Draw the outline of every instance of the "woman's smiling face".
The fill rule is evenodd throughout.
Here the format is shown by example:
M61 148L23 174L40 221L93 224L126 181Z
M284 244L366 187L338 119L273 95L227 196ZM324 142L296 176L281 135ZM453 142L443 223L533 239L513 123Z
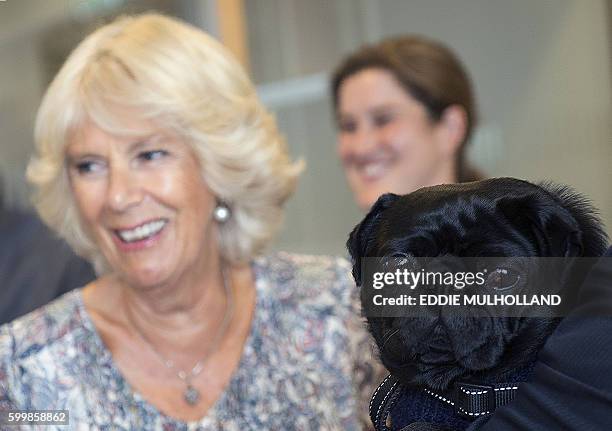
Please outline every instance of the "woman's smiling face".
M185 276L187 272L202 266L204 261L217 255L217 229L211 218L215 198L203 179L200 164L192 148L178 136L156 128L149 122L131 119L129 123L130 129L148 131L140 137L111 135L90 122L74 133L66 149L67 164L71 187L84 229L99 248L115 273L131 285L149 287L175 282Z
M337 113L338 129L338 153L343 165L348 182L359 206L366 210L383 194L389 192L405 194L422 187L443 182L453 182L453 178L446 173L453 162L441 125L431 120L424 105L408 94L391 72L380 68L367 68L347 77L339 88Z

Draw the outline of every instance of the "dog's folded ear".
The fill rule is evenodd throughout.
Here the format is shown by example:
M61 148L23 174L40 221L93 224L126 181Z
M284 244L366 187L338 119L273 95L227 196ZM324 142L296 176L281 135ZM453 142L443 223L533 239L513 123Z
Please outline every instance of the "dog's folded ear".
M557 203L566 210L570 217L576 224L579 234L579 240L581 249L579 254L565 254L567 256L598 257L602 255L608 247L609 239L603 227L603 223L599 217L598 212L589 199L573 190L571 187L548 182L538 185L550 194Z
M382 213L392 205L400 196L392 193L388 193L379 197L366 216L352 231L346 244L352 260L353 266L353 276L357 285L361 286L361 258L367 256L372 243L376 240L376 234Z
M505 197L497 201L497 207L505 217L513 223L531 231L540 248L539 253L551 256L563 257L598 256L602 254L607 244L607 237L602 228L602 224L590 202L579 194L567 187L547 183L538 186L534 193L519 197Z
M497 207L508 220L516 226L521 226L526 231L531 232L537 242L540 253L552 253L560 257L579 256L582 251L582 237L580 228L577 222L565 208L557 206L551 206L543 207L540 201L533 196L530 195L518 198L502 198L497 203Z

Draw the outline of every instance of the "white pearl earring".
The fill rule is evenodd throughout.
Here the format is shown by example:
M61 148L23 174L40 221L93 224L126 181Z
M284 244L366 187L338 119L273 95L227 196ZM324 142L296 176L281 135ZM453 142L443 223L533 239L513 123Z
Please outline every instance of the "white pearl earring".
M213 216L215 220L216 221L222 224L228 221L231 216L231 212L229 208L225 203L221 202L219 202L213 211Z

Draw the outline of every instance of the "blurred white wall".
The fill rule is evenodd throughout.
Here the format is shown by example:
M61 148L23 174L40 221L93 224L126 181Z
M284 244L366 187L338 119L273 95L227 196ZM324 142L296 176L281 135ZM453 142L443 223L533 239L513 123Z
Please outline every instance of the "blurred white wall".
M66 2L61 0L47 0L44 7L24 7L27 1L7 1L0 4L0 173L5 182L6 200L12 203L20 203L26 199L25 181L23 175L25 164L32 150L32 130L35 113L44 87L43 70L39 48L39 30L67 15Z

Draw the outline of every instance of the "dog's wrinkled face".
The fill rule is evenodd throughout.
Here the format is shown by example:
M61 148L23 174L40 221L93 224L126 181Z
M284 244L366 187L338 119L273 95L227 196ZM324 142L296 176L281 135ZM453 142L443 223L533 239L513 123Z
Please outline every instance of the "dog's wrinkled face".
M403 197L390 194L381 196L364 220L352 231L347 245L353 260L353 274L357 283L361 285L361 258L406 255L420 257L455 256L461 257L544 256L555 257L600 256L606 248L606 238L590 207L579 196L565 188L547 186L543 187L512 178L499 178L472 183L447 185L424 188ZM441 308L440 315L430 318L416 318L396 317L368 318L370 329L378 345L382 360L386 367L406 383L424 385L437 389L445 389L455 378L495 367L508 358L511 342L528 327L550 326L550 322L542 319L462 317L444 313Z

